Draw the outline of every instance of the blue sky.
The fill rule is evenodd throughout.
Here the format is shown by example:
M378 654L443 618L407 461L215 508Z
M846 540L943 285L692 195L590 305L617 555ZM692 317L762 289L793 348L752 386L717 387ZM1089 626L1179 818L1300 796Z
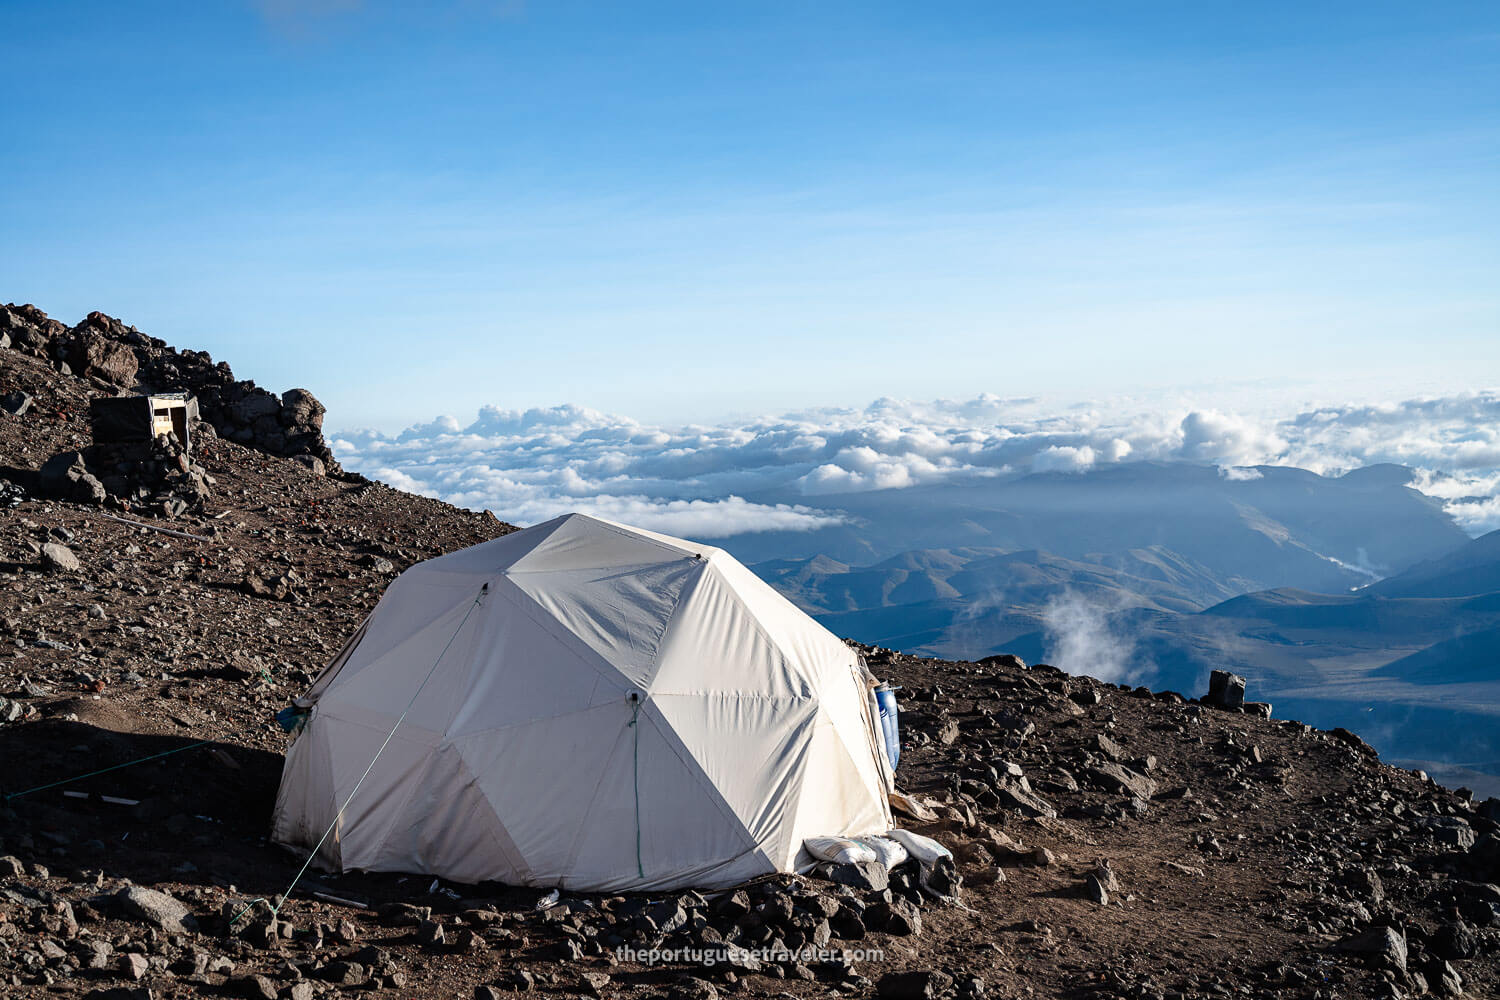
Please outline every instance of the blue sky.
M204 348L275 391L305 384L330 406L330 426L396 428L437 415L572 402L666 424L806 406L862 405L876 398L1040 394L1072 399L1172 391L1351 399L1476 390L1500 384L1500 17L1494 4L793 4L359 3L37 3L2 0L0 125L9 141L0 174L0 300L31 301L69 322L98 307L179 345Z

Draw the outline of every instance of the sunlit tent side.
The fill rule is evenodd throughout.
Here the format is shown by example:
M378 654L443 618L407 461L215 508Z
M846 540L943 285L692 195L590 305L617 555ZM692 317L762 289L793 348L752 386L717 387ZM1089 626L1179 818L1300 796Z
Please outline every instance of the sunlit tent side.
M394 582L356 634L298 703L307 719L287 755L274 818L274 840L307 851L332 827L315 862L328 869L419 872L468 883L484 881L602 891L727 886L764 873L810 868L802 843L808 836L881 834L889 829L892 782L869 674L857 654L721 550L575 513L413 566Z

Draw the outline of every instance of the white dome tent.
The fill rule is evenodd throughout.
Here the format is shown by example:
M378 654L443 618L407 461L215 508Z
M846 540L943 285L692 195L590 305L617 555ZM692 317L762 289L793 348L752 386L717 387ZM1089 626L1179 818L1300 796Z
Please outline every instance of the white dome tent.
M298 704L309 713L286 758L274 819L274 841L308 851L333 827L314 862L329 869L419 872L467 883L484 881L602 891L728 886L762 874L810 867L802 842L808 837L880 835L892 827L888 796L893 788L868 672L853 651L720 550L575 513L413 566L394 581L369 617Z

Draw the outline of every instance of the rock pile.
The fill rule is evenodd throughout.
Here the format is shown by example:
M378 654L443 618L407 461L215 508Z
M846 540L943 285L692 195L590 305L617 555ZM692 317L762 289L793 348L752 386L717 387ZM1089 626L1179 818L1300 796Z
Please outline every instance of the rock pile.
M922 934L922 908L935 902L920 889L915 861L898 866L880 888L858 888L835 882L779 876L760 880L741 888L717 893L681 892L662 897L622 896L569 900L542 911L539 923L563 935L554 949L563 958L639 954L672 955L679 965L700 966L703 975L731 982L750 972L778 979L832 982L851 988L867 985L842 946L883 935L906 938ZM513 941L514 929L496 921L483 934L490 941Z
M0 305L0 349L7 348L48 360L61 372L87 379L97 390L113 394L126 390L171 392L184 391L197 397L203 421L222 437L272 455L297 458L313 472L342 473L322 435L323 407L306 389L291 389L280 397L245 380L236 380L226 362L214 363L206 352L176 349L98 311L70 329L31 305Z
M38 487L42 494L83 503L101 504L112 499L125 509L151 512L171 517L201 510L216 480L194 461L173 433L144 442L95 444L81 450L59 453L44 463L38 474Z

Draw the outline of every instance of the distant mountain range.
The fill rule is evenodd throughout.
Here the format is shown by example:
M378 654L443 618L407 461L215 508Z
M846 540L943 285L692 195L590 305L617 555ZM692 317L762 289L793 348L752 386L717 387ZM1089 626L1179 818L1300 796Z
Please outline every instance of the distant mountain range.
M1130 609L1189 615L1244 593L1286 587L1315 592L1346 593L1452 552L1470 540L1434 500L1410 488L1411 470L1385 464L1333 478L1293 468L1269 467L1223 471L1212 466L1139 462L1078 474L1044 474L972 485L945 485L802 499L844 516L844 523L812 532L759 533L730 539L726 546L777 588L835 630L870 642L951 657L975 657L998 651L1044 626L1047 609L1060 601L1110 614Z
M1286 587L1240 596L1191 615L1136 608L1107 615L1107 631L1131 643L1140 662L1150 664L1154 683L1196 693L1210 668L1227 668L1254 678L1256 697L1274 702L1278 716L1355 729L1390 758L1443 775L1454 767L1469 771L1461 780L1486 794L1500 794L1500 531L1353 593L1328 595ZM1017 638L1010 647L1022 657L1047 658L1057 647L1060 638L1044 628Z
M1500 794L1500 531L1473 541L1453 523L1439 502L1412 489L1412 470L1383 464L1332 478L1284 466L1223 470L1211 466L1139 462L1078 474L1044 474L965 485L946 485L816 497L756 496L763 502L796 502L843 514L843 523L813 532L763 533L730 538L725 546L833 631L870 643L946 657L972 659L1003 650L1079 673L1200 693L1210 669L1226 667L1251 677L1252 697L1273 701L1278 716L1356 729L1391 758Z
M1453 549L1467 538L1436 501L1409 487L1414 473L1400 466L1372 466L1334 479L1287 466L1221 470L1213 466L1143 461L1106 466L1086 473L1052 473L886 490L808 497L788 489L747 495L760 502L800 504L843 514L846 522L814 531L764 532L736 538L730 548L748 562L822 555L846 564L868 566L909 551L976 547L1012 552L1036 549L1074 560L1162 547L1204 567L1240 592L1290 584L1332 592L1368 583Z

